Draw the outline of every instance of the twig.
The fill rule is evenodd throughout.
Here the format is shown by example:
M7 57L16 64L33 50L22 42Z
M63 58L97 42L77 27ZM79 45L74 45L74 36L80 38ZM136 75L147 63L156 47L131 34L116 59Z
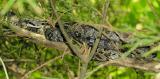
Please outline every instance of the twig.
M152 44L157 42L160 41L160 38L154 37L156 38L151 38L153 39L149 42L145 43L143 41L145 40L137 40L137 42L127 51L122 55L122 58L124 58L131 54L133 51L139 47L147 46L151 46ZM159 50L159 47L158 47L154 49L152 47L151 51L148 51L141 56L146 57L154 52ZM148 53L149 52L151 53Z
M18 76L23 76L23 75L26 71L27 70L19 67L18 68L17 62L12 62L12 64L7 66L8 70L14 73Z
M101 38L102 33L103 31L103 27L100 27L99 34L98 32L97 38L95 42L93 47L89 56L89 62L91 60L93 56L96 51L98 45ZM102 23L104 24L105 23L106 15L107 10L110 2L109 0L106 0L106 2L104 6L104 8L102 14L103 15L102 18Z
M148 51L141 56L146 57L156 52L156 51L160 51L160 45L157 46L153 48L149 51Z
M48 17L48 23L51 24L51 28L54 29L56 24L59 19L60 21L60 19L64 14L64 13L60 15L54 22L55 23L52 23L53 21L51 17Z
M95 42L91 51L87 58L89 58L84 62L82 62L82 66L80 75L80 79L84 79L86 75L88 65L90 61L94 55L98 46L99 42L100 41L103 30L103 27L100 27L99 32L97 35ZM107 10L109 5L109 0L106 0L106 4L104 6L102 14L103 15L102 18L102 23L104 24L105 23L106 15Z
M30 59L18 59L20 60L12 59L3 59L4 62L16 62L14 61L23 62L34 62L34 60Z
M105 24L105 21L107 18L106 14L107 16L107 12L110 2L110 0L106 0L103 10L102 15L102 24Z
M86 64L86 57L85 59L81 52L79 48L73 44L71 39L70 39L68 35L65 31L64 27L61 21L62 20L58 20L58 22L60 29L66 40L69 46L73 51L80 59L82 62L82 67L80 73L80 77L78 78L83 79L85 77L86 69L87 71L88 62L88 60ZM57 19L58 17L58 15L55 9L55 6L53 4L53 0L50 0L51 6L52 6L52 10L54 14L56 17Z
M143 42L141 41L136 42L138 43L134 43L136 44L122 55L122 58L124 58L131 54L138 46L141 46L139 45Z
M6 77L6 79L10 79L9 78L7 71L7 70L3 61L1 57L0 56L0 61L3 67Z
M34 72L43 67L46 65L47 65L52 62L53 62L58 59L61 58L62 58L63 55L59 55L61 56L58 56L46 62L39 66L28 72L21 78L24 79L29 75Z
M152 3L151 4L151 0L147 0L147 2L151 10L155 16L155 17L159 17L158 13L156 11Z
M99 65L91 71L87 73L87 77L86 75L85 79L89 77L101 68L105 67L106 66L113 65L117 66L128 67L135 68L148 71L156 72L156 73L160 72L160 68L156 66L160 65L160 63L156 62L150 62L137 60L126 58L127 59L122 59L112 60L105 62Z
M79 79L84 79L86 75L88 64L88 62L82 62L82 64L80 72Z
M104 64L100 64L100 65L93 69L92 71L88 72L85 78L86 79L92 75L94 73L99 70L99 69L104 67Z
M80 49L72 43L72 41L69 37L65 30L62 22L60 21L62 20L58 20L58 22L60 29L66 40L68 44L68 46L72 49L70 50L74 50L73 51L81 60L85 61L82 55L81 54ZM54 5L53 1L55 0L50 0L51 5L52 7L52 11L56 17L57 19L58 17L58 15L55 9L55 5L54 7L53 3Z

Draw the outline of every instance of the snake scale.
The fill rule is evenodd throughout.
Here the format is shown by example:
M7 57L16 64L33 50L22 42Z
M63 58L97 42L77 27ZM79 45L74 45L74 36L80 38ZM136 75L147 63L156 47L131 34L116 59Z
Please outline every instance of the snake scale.
M123 45L129 42L124 41L124 39L116 32L105 29L104 32L100 38L100 41L97 48L93 58L95 60L102 61L106 61L119 58L126 50L125 48L122 48L122 44ZM57 42L66 42L65 39L62 34L59 28L59 25L56 23L54 27L46 21L45 20L27 19L11 18L13 17L16 17L13 14L9 16L11 19L10 20L11 23L21 27L32 32L40 34L45 36L46 39L50 41ZM95 28L90 25L82 24L75 22L64 22L64 27L67 33L70 37L71 38L77 42L75 43L82 44L86 43L88 47L92 48L95 41L97 37L97 35L99 31ZM150 50L150 46L143 46L145 47L140 47L134 50L129 56L130 57L138 57L143 53L149 50ZM156 57L156 53L155 53L150 57Z

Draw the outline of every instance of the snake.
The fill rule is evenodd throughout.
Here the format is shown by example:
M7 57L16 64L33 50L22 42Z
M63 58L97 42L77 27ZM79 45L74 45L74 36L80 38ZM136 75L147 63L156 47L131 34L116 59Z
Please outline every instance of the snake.
M58 23L52 24L51 25L48 21L39 19L23 18L18 18L14 13L10 13L8 17L10 18L9 21L13 24L29 31L39 34L44 35L45 38L50 41L57 42L62 42L66 43L66 41L59 27ZM126 50L123 46L124 44L129 43L125 41L120 34L114 31L108 30L109 29L104 29L103 33L100 38L100 40L95 53L92 59L98 61L107 61L120 58L122 55ZM76 22L63 22L64 28L66 32L73 41L74 39L75 43L77 43L81 45L84 44L86 44L88 48L92 48L95 42L98 37L97 36L99 32L98 29L97 29L91 25L87 24L83 24ZM151 49L151 46L143 46L145 47L140 47L134 50L129 56L130 57L139 57L143 53ZM149 57L154 58L158 55L155 53L151 56Z

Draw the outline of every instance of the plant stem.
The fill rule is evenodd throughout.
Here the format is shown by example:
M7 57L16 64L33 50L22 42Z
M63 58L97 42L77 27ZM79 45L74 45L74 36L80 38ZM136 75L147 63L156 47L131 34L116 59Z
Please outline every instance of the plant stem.
M79 79L84 79L86 75L88 64L88 62L82 62L82 65L79 77Z
M58 22L60 29L64 37L68 44L68 45L71 49L80 59L84 61L84 57L81 55L81 51L80 50L77 46L73 44L71 39L70 39L68 34L66 32L64 28L64 26L62 22L61 21L61 20L56 21ZM58 18L58 15L55 8L54 3L53 1L55 0L50 0L51 5L53 14L57 17L55 18Z
M6 77L6 79L10 79L9 78L7 71L7 70L3 61L1 57L0 56L0 61L3 67Z

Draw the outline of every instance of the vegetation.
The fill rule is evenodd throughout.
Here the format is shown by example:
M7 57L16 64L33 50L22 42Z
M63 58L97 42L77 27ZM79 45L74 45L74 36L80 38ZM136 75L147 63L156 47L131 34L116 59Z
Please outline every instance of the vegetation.
M1 62L0 67L0 79L22 79L76 79L76 77L83 79L85 78L90 79L97 79L95 78L102 79L158 79L159 73L152 72L155 70L146 69L137 65L127 65L124 63L114 66L109 64L109 65L97 62L98 61L90 61L95 50L91 50L89 57L84 59L83 55L81 56L77 47L73 47L72 42L67 41L70 47L75 55L71 55L71 52L64 49L63 50L59 50L53 47L47 47L41 43L38 44L28 37L29 38L21 37L24 35L18 35L13 29L9 29L10 25L7 22L7 14L11 11L16 12L17 16L21 18L26 18L43 19L51 21L56 21L60 24L60 28L66 39L67 37L63 31L63 26L62 21L70 21L83 23L96 24L102 24L116 31L121 32L129 33L132 38L132 43L123 46L129 49L123 56L127 59L126 57L135 49L139 46L150 45L155 43L159 43L160 39L160 0L0 0L0 58ZM158 44L158 46L154 47L141 56L146 57L155 52L157 53L155 60L159 60L160 56L160 45ZM107 62L112 64L120 62L113 61ZM101 35L103 28L99 28L101 29L99 35ZM98 44L98 39L94 46L96 50L96 43ZM152 65L153 62L146 62ZM125 67L118 66L120 65L124 65ZM19 30L19 33L23 32ZM9 78L7 78L7 73L8 75ZM86 49L88 52L90 50ZM138 65L138 60L136 61ZM83 60L87 59L87 61Z

